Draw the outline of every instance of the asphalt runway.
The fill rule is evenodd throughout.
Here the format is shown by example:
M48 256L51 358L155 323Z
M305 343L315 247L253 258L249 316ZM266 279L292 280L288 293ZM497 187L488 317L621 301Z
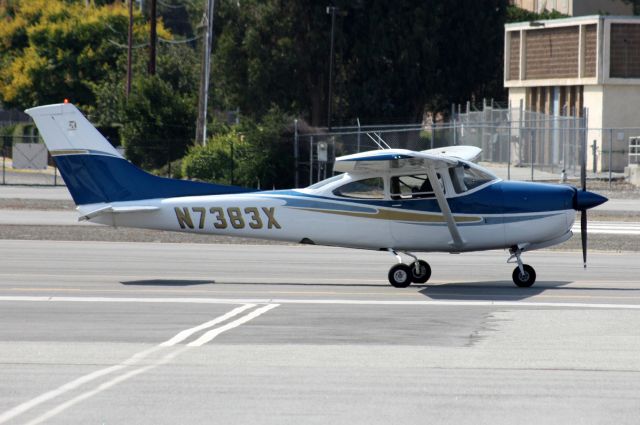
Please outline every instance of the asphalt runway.
M306 246L265 246L37 241L3 241L0 251L0 424L173 424L177 423L272 424L515 424L636 424L640 415L640 268L636 253L621 254L591 252L589 268L583 271L580 253L542 251L525 254L525 261L536 268L539 280L533 288L516 288L511 282L512 265L505 264L507 253L499 251L459 255L424 254L434 270L430 284L395 290L387 284L386 274L394 259L386 253Z

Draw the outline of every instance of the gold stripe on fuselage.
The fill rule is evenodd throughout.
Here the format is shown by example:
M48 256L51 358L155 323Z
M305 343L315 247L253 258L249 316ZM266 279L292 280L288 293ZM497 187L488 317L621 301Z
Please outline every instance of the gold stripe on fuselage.
M374 213L331 210L312 208L291 207L291 208L314 212L354 217L396 221L405 221L421 223L447 223L443 215L418 213L405 211L400 211L384 209L379 209ZM454 216L455 221L460 223L479 222L483 220L483 217L463 216Z

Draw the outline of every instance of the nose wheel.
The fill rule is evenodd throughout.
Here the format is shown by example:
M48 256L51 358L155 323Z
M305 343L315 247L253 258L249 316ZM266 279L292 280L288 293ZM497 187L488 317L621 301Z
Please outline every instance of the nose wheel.
M512 274L512 279L516 286L521 287L531 287L535 283L536 277L536 273L533 267L527 264L523 264L521 257L522 252L520 248L516 247L510 248L511 257L506 261L509 263L517 263L518 266L515 268Z
M397 288L405 288L411 285L411 283L426 283L429 279L431 275L431 267L426 261L417 259L417 257L407 252L403 252L415 260L409 265L403 263L399 254L395 251L390 249L389 252L396 256L398 263L389 269L388 278L391 285Z
M536 279L536 275L535 270L531 266L527 264L523 264L523 269L521 272L520 267L516 267L513 272L512 277L515 284L519 287L529 287L533 285Z

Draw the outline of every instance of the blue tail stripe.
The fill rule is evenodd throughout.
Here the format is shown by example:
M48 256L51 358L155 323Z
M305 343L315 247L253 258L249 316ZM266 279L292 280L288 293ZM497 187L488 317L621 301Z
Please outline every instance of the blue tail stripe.
M254 192L254 189L164 178L152 175L145 172L124 159L110 156L91 155L61 155L54 158L62 176L76 204L80 205L105 202L118 202L171 197L209 195Z

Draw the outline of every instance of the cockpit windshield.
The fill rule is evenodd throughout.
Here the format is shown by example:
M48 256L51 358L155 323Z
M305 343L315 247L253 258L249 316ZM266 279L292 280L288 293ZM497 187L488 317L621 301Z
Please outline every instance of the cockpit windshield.
M494 180L495 177L476 168L473 168L466 164L461 164L454 167L449 168L450 178L456 193L463 193L468 191Z
M329 184L337 181L343 178L344 178L345 174L339 174L318 182L309 186L308 185L308 189L318 189L323 187Z

